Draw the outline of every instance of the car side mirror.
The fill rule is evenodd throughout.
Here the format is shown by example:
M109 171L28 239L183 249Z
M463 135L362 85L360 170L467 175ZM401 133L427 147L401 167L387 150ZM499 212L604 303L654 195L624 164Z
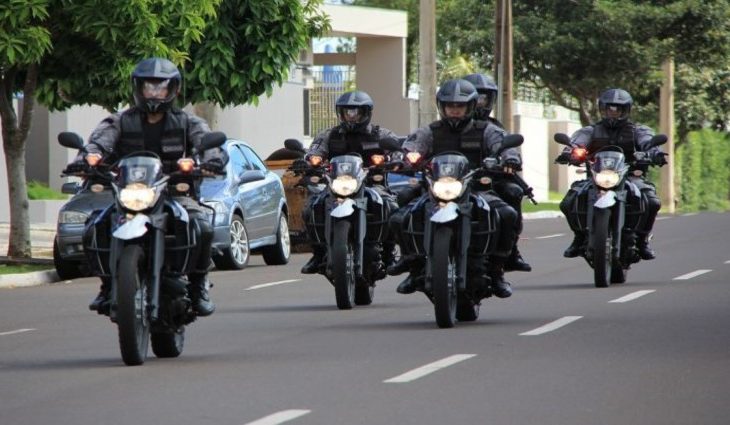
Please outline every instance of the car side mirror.
M244 184L256 181L265 180L265 173L260 170L247 170L240 174L239 179L239 184Z
M64 183L61 188L61 192L65 194L75 194L79 191L80 187L80 185L76 182L67 182L69 183Z
M57 137L60 145L68 148L75 149L79 150L83 148L84 143L82 138L77 133L71 132L60 132Z

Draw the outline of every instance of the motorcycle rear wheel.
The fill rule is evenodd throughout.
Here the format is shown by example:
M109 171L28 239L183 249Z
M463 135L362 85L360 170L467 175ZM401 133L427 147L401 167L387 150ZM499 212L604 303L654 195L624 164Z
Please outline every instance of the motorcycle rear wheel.
M437 325L441 328L451 328L456 324L457 301L456 274L456 261L451 251L452 229L448 227L440 227L434 232L433 245L433 258L431 262L432 272L432 287L434 308Z
M594 226L593 231L593 257L594 279L595 287L604 288L609 286L612 267L612 233L610 227L610 223L611 211L607 209L597 208L594 209L593 222Z
M332 265L332 274L335 291L337 307L342 310L352 309L355 299L355 287L354 258L353 247L349 240L350 226L350 221L342 220L334 223L333 236L333 241L330 254Z
M147 314L147 305L146 258L142 247L138 245L127 245L123 249L118 263L116 320L118 327L118 332L121 355L125 364L130 366L143 364L147 356L150 329L150 325Z

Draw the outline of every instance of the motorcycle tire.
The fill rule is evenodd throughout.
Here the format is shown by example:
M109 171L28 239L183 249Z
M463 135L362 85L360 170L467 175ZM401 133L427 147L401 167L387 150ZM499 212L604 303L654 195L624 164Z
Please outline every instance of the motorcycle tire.
M612 267L612 234L610 226L611 211L607 209L597 208L594 210L593 221L594 227L592 233L593 241L593 259L594 279L595 287L604 288L609 286Z
M121 355L125 364L130 366L143 364L147 356L150 329L150 325L147 314L147 305L146 258L142 247L138 245L127 245L122 250L117 268L118 272L117 281L117 300L116 317Z
M440 227L434 232L433 243L433 251L434 255L431 261L432 273L432 285L433 301L436 320L438 327L443 328L451 328L456 324L457 301L456 274L456 261L452 252L451 247L453 230L449 227Z
M177 332L153 332L151 335L151 344L153 353L159 358L174 358L179 356L182 354L184 343L185 328L181 327Z
M332 270L332 279L335 289L336 301L337 307L341 310L347 310L352 308L355 301L355 290L354 255L353 248L349 238L350 228L350 222L345 220L340 220L334 224L332 245L330 251Z
M478 319L480 310L480 304L476 303L469 299L465 298L459 298L457 304L456 314L456 318L458 321L467 322L475 321Z

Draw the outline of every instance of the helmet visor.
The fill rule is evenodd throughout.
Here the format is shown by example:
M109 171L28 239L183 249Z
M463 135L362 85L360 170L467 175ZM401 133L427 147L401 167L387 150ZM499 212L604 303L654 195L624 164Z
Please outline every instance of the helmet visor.
M169 93L169 88L170 80L168 79L161 80L155 79L146 79L142 81L141 88L142 96L146 99L153 99L164 100L168 97Z

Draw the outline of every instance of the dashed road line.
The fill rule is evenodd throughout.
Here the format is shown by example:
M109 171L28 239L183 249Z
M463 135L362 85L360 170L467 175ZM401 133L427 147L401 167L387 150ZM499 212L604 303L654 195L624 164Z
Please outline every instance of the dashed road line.
M450 366L476 356L476 354L457 354L448 357L412 370L392 378L382 381L385 383L405 383L410 382L435 372L439 370Z
M566 235L563 233L557 233L559 234L554 234L542 236L536 237L533 239L546 239L560 237Z
M569 324L582 318L584 316L566 316L557 320L556 320L538 328L534 329L530 331L519 334L525 336L533 336L540 335L556 330Z
M279 412L273 414L246 424L244 425L277 425L292 420L310 413L312 410L298 409L292 409Z
M623 303L631 301L641 297L648 294L655 292L655 290L641 290L629 294L625 296L609 301L609 303Z
M33 328L28 328L26 329L21 329L10 331L0 333L0 336L4 336L9 335L22 333L37 330Z
M673 278L673 280L687 280L712 271L711 269L701 269Z
M300 281L302 279L292 279L290 280L286 280L268 283L256 285L250 287L245 289L246 290L252 290L257 289L274 286L288 283Z

